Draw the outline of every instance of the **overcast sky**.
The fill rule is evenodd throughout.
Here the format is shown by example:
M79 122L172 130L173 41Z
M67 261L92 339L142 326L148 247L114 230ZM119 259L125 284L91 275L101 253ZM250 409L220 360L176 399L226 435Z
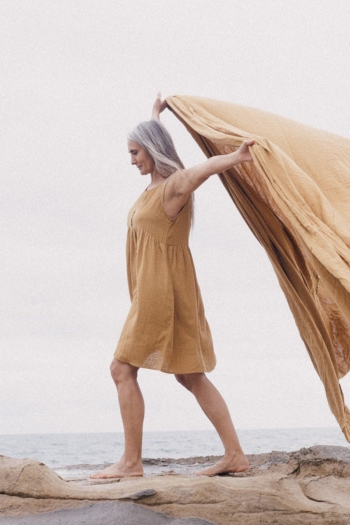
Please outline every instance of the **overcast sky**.
M129 306L125 262L126 214L148 182L130 163L125 136L140 120L149 119L155 93L203 96L261 108L349 138L350 106L349 92L350 6L348 0L215 0L124 0L0 0L1 96L1 326L1 386L0 433L94 432L122 431L114 385L109 377L109 367ZM237 428L336 426L319 379L312 366L267 257L239 215L218 178L214 176L196 192L196 219L190 242L218 360L217 369L209 375L227 400ZM139 380L146 399L145 430L179 430L212 428L191 397L170 375L142 369ZM174 115L167 111L163 119L174 139L183 162L189 166L204 160L202 152ZM345 377L343 388L350 403L350 381Z

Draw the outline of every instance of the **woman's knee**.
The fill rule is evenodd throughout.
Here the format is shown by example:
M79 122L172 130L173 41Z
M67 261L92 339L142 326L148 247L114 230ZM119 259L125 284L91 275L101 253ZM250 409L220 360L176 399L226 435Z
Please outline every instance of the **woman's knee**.
M203 373L195 373L191 374L175 374L175 377L178 382L188 390L192 392L195 387L206 378L205 374Z
M126 381L132 379L136 381L138 368L135 367L129 364L118 360L114 358L110 366L111 375L116 385L120 384L121 382Z

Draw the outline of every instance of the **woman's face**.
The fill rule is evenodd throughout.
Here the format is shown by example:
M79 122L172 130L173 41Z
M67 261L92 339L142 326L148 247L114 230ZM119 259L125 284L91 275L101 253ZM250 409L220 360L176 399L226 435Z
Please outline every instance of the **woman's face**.
M155 166L154 160L148 152L136 142L132 141L133 140L128 140L128 149L131 156L131 164L136 166L139 170L141 175L146 175L152 172Z

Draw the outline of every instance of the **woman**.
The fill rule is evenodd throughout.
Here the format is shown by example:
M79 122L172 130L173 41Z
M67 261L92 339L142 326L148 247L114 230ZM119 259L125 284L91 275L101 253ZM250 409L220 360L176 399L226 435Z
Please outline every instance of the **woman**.
M143 475L142 456L142 431L144 415L144 402L137 380L137 372L140 367L155 369L174 374L177 381L192 393L220 436L225 450L225 456L211 467L197 474L211 476L224 473L242 472L248 469L248 462L242 450L224 399L206 376L215 367L215 357L209 327L205 318L203 305L188 244L192 213L193 192L212 175L226 170L240 163L253 161L248 148L254 144L254 140L246 140L236 152L211 158L202 164L188 169L184 168L177 154L170 136L158 119L166 104L158 95L153 108L152 121L142 123L129 135L128 146L131 157L131 163L137 167L142 175L151 175L151 182L129 212L127 249L128 263L128 281L132 305L121 335L111 366L111 374L117 388L125 438L125 451L119 462L95 474L91 478L110 478Z

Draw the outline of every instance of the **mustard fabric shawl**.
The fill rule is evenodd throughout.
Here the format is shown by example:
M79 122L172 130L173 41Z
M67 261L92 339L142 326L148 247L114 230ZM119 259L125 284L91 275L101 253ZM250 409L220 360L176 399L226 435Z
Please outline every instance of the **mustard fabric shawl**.
M207 157L230 152L238 148L244 139L253 138L257 143L250 149L255 163L241 165L220 174L221 181L259 242L263 245L274 268L312 362L324 385L329 405L346 438L350 442L350 410L346 407L339 379L349 371L350 361L350 140L300 124L292 120L259 110L220 101L188 96L171 96L166 99L168 106L186 127Z

